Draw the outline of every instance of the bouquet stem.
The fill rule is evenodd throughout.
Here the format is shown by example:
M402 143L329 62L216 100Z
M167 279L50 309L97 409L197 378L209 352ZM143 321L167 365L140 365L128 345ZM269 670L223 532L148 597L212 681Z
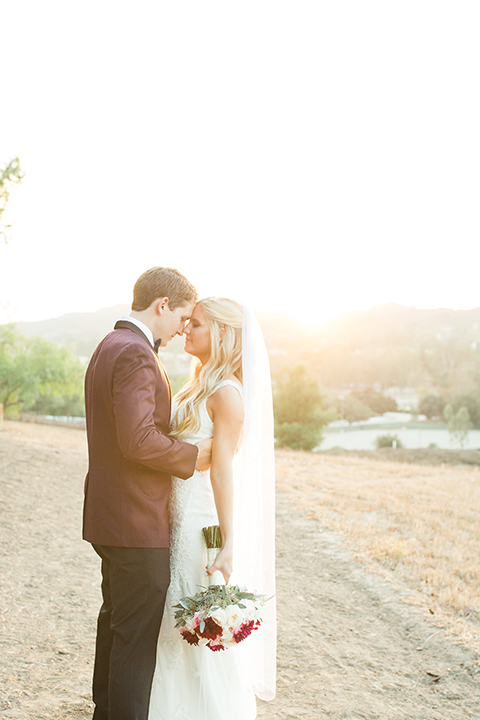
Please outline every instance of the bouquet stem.
M204 537L207 549L215 548L220 549L221 547L221 533L219 525L215 525L211 526L202 528L202 532Z
M209 576L209 586L220 585L226 585L225 580L223 574L217 569L213 574ZM219 548L214 547L212 548L207 548L207 560L208 566L211 566L214 562L219 551Z
M212 566L221 547L221 534L219 525L214 525L202 529L207 549L207 560L208 566ZM223 575L220 571L215 571L209 578L209 586L220 585L226 585Z

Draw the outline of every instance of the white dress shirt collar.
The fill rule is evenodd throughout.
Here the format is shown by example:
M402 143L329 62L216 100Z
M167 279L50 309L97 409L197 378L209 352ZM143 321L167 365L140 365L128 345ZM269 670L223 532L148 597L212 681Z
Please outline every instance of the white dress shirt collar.
M152 331L143 323L135 318L128 316L122 316L120 320L129 322L137 326L144 334L148 338L153 348L155 343L154 337Z

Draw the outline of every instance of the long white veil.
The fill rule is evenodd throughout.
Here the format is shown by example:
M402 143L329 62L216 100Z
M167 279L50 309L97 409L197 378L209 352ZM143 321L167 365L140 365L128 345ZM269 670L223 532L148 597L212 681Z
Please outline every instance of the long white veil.
M276 661L275 549L275 474L272 393L269 360L262 332L257 319L250 309L242 305L244 316L242 338L243 376L245 417L242 443L234 462L234 574L231 582L247 586L248 590L267 595L269 599L263 610L263 626L235 649L241 658L243 674L257 696L264 700L271 700L275 695Z

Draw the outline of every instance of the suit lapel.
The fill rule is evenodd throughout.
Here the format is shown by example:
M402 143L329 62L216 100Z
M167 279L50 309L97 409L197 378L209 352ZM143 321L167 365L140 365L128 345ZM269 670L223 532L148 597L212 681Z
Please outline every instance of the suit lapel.
M171 402L171 387L169 379L162 362L161 361L157 353L156 355L157 361L160 369L164 378L168 388L169 394L170 404Z
M115 323L114 330L121 329L126 329L130 330L136 334L140 337L145 340L145 341L155 354L159 368L165 381L168 388L170 403L171 401L171 387L169 379L167 374L158 356L147 337L138 326L133 323L127 322L129 321L120 320Z
M115 323L114 330L121 329L129 329L140 337L145 340L149 347L153 350L151 343L147 337L138 326L133 323L126 321L120 320Z

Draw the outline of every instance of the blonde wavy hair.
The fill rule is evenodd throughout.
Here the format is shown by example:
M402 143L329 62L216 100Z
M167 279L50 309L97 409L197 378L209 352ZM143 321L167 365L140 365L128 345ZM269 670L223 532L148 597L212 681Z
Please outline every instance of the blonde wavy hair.
M174 437L186 437L200 430L200 403L211 395L215 387L229 376L234 375L242 382L242 341L243 311L240 304L231 299L211 297L199 301L197 307L201 308L210 331L210 357L204 366L198 359L193 363L189 379L182 389L173 397L177 405L174 427L171 433Z

